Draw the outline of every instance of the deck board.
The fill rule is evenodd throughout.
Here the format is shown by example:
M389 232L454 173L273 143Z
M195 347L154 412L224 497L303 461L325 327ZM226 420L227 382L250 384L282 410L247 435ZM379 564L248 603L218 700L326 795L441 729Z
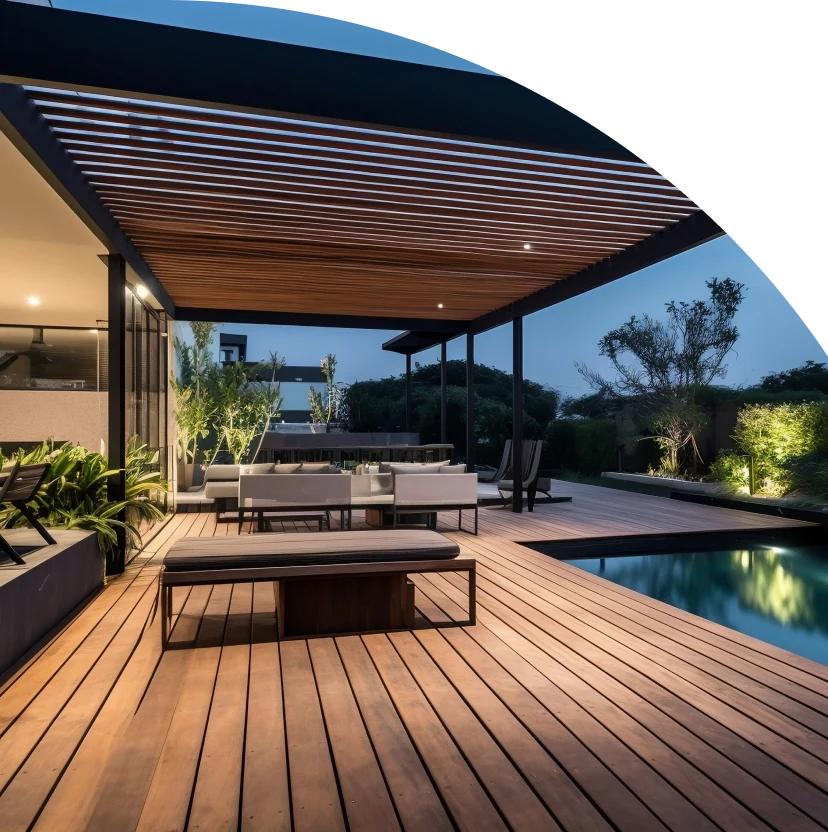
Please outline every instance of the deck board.
M533 514L481 508L479 537L456 531L456 513L441 517L441 527L479 562L477 626L431 627L465 619L468 581L462 574L415 575L417 624L412 632L278 642L273 584L178 588L173 594L172 649L161 654L157 615L150 623L160 561L176 540L189 535L230 537L251 532L251 524L217 523L212 513L179 514L147 536L146 548L72 622L0 688L0 814L3 830L334 830L338 829L481 830L817 830L828 826L828 668L639 594L525 547L523 543L614 536L734 530L778 530L803 526L795 521L577 484L555 483L555 492L572 494L573 502L538 506ZM307 530L306 524L274 523L275 530Z

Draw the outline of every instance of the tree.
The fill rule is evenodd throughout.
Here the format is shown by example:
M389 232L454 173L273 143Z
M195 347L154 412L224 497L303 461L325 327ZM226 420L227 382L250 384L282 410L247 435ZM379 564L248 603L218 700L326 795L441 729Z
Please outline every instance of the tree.
M496 368L475 364L475 433L478 443L477 458L480 463L495 465L499 462L505 440L512 437L512 376ZM344 395L343 407L347 409L346 425L351 432L403 431L405 423L405 376L401 375L383 379L351 383ZM421 441L427 443L439 442L441 437L440 412L440 363L425 365L415 364L412 374L413 429L419 433ZM463 360L447 361L447 441L461 452L465 448L466 404L466 366ZM559 400L558 392L533 381L524 380L524 435L528 438L543 438L547 424L556 417Z
M817 391L823 393L828 393L828 368L825 363L817 363L809 359L802 366L786 371L768 374L761 379L760 385L761 389L772 392L803 391Z
M656 321L649 316L633 317L620 327L606 334L599 342L599 353L610 360L616 375L615 379L606 379L582 364L575 364L578 370L596 392L606 395L636 398L662 452L659 473L666 476L682 475L684 450L690 447L693 461L700 458L695 438L707 421L706 411L697 402L697 390L726 375L725 359L738 341L738 331L733 321L744 296L745 286L728 278L721 280L715 277L705 283L711 295L709 299L666 304L667 317L665 321Z
M576 418L602 420L613 418L620 404L618 397L610 394L606 391L600 390L598 392L577 397L568 396L561 402L561 416L568 418Z

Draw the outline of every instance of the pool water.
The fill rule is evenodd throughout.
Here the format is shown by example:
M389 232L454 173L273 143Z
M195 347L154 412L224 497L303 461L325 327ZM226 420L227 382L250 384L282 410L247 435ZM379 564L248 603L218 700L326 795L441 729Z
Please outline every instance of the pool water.
M828 548L821 546L784 548L759 548L672 554L659 554L573 559L565 562L648 596L821 663L828 664Z

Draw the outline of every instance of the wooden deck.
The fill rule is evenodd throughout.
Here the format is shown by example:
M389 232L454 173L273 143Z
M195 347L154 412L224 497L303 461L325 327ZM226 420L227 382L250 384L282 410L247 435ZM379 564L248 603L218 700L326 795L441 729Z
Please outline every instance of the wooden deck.
M828 824L828 669L605 581L535 552L515 541L623 534L796 526L795 522L605 489L564 485L574 502L543 506L530 516L482 509L480 537L451 533L479 562L477 626L433 628L429 626L465 616L466 580L453 575L416 577L419 627L409 633L277 642L273 585L200 587L176 593L175 649L160 654L159 623L153 612L159 559L181 535L235 535L238 528L203 514L177 514L148 541L145 551L0 691L0 829L11 830L338 830L651 830L816 830ZM457 515L440 518L448 531Z

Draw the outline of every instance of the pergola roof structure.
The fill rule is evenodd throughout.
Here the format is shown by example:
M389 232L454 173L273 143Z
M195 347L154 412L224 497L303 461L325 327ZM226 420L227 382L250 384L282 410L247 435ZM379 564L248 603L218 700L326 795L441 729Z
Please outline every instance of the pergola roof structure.
M167 309L178 318L382 327L414 330L399 352L464 332L482 331L626 274L723 233L685 194L618 144L566 111L503 78L29 6L0 4L0 81L13 81L0 90L0 124L33 155L115 250L125 255ZM119 39L129 54L117 55ZM198 75L189 63L198 54Z

